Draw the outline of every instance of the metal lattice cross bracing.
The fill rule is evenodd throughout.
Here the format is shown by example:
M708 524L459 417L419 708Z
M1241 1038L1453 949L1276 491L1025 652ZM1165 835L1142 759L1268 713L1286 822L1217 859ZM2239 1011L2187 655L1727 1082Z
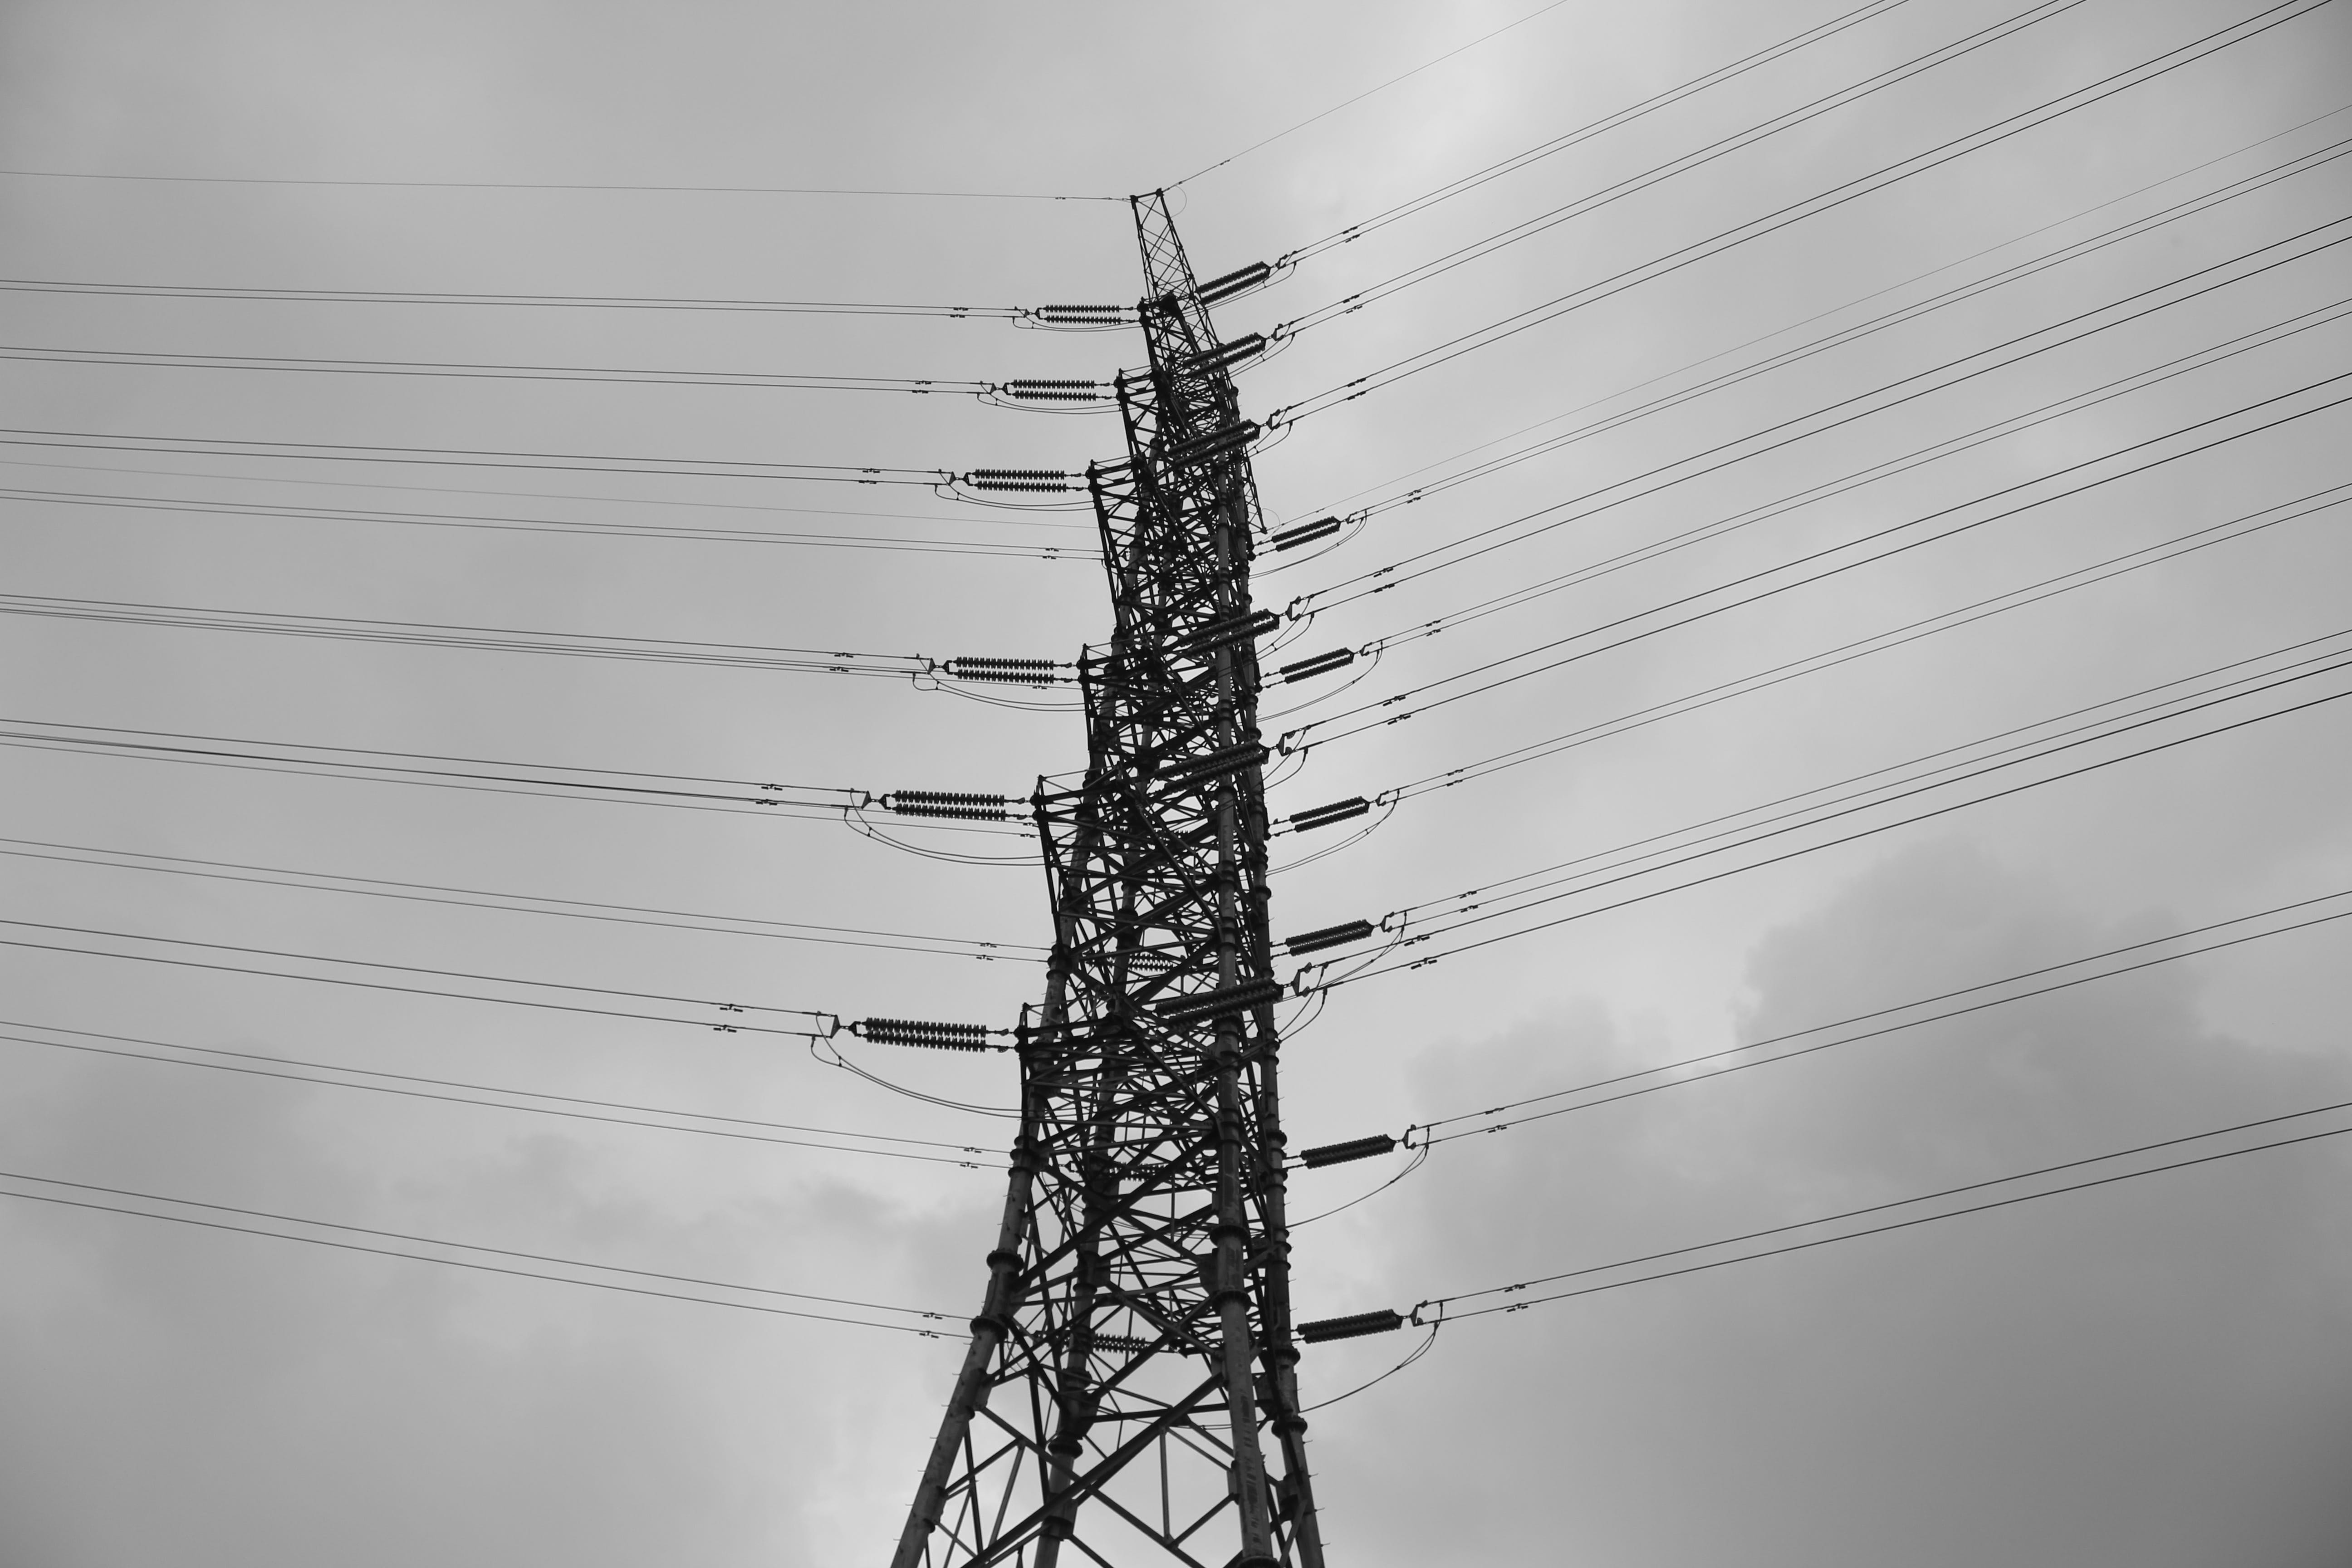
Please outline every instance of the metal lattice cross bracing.
M1181 1563L1205 1568L1322 1568L1291 1335L1272 945L1268 936L1265 809L1250 567L1257 516L1246 420L1163 197L1134 199L1147 288L1140 310L1150 367L1118 382L1127 456L1089 470L1115 612L1111 639L1081 660L1090 762L1082 782L1043 780L1034 798L1056 928L1046 994L1021 1032L1022 1123L984 1304L895 1558L896 1568Z

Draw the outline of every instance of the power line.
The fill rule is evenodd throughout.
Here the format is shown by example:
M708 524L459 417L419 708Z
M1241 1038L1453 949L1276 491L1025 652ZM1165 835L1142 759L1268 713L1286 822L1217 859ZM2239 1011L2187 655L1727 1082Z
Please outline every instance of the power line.
M456 181L161 174L0 168L0 176L33 179L224 185L397 189L754 195L1070 202L1123 202L1124 196L1070 194L881 188L632 183Z
M12 594L0 595L0 614L34 617L240 632L480 651L501 651L782 671L910 679L931 674L941 662L921 656L785 647L717 642L533 631L530 629L316 616Z
M549 471L597 472L938 488L952 483L957 476L941 469L615 456L244 440L182 436L115 435L95 432L0 428L0 446L255 458L301 461L352 462Z
M186 497L153 497L112 493L0 488L0 499L38 503L266 521L297 521L554 534L608 539L642 539L669 542L763 544L1024 560L1098 562L1099 552L1090 545L1038 545L880 534L817 533L662 524L644 521L602 522L583 520L294 506L258 502L218 502Z
M947 1315L924 1310L853 1300L506 1249L114 1188L26 1173L0 1172L0 1178L142 1202L167 1204L205 1211L446 1248L489 1257L508 1258L617 1275L899 1314L925 1321L945 1321ZM615 1280L553 1275L463 1258L434 1256L173 1214L121 1207L88 1200L0 1188L0 1196L133 1216L469 1269L669 1300L938 1337L934 1331L916 1327L623 1284Z
M2315 169L2352 153L2352 139L2347 139L2166 209L2011 266L1987 277L1965 282L1869 320L1736 367L1694 385L1657 395L1638 405L1426 482L1350 512L1350 518L1369 519L1425 500L1432 496L1574 445L1597 435L1612 432L1656 413L1664 412L1707 395L1920 318L1929 313L1969 300L2178 221L2206 211L2292 176ZM2315 229L2254 249L2148 289L2107 301L2095 310L2049 324L2025 338L2052 331L2141 297L2242 261L2319 231ZM1705 363L1705 359L1586 404L1541 423L1553 423ZM1916 374L1924 375L1960 364L1978 355L1969 355ZM1989 353L2025 339L2017 338L1978 353ZM1822 314L1832 315L1864 301L1858 300ZM1490 441L1455 456L1463 458L1496 443ZM1904 384L1898 382L1857 396L1870 396ZM1399 478L1407 479L1438 465L1433 464ZM1739 439L1753 439L1766 432L1758 431ZM1513 434L1521 434L1539 426L1530 425ZM1780 330L1786 331L1808 323L1800 322ZM1759 337L1741 348L1768 340ZM1802 417L1813 417L1828 410L1822 409ZM1737 348L1709 357L1717 359ZM1702 453L1682 461L1696 460Z
M1874 0L1871 4L1838 16L1707 73L1585 124L1286 254L1276 266L1295 263L1355 239L1439 203L1739 76L1904 5L1908 0Z
M1898 773L1956 752L1974 751L2026 731L2066 721L2082 714L2253 664L2267 664L2296 652L2304 657L2047 735L2034 742L2012 744L1961 763L1950 763L1817 804L1812 816L1789 810L1748 825L1787 824L1715 848L1684 853L1664 865L1676 865L1806 827L2105 740L2228 702L2352 668L2352 651L2340 646L2352 633L2341 631L2151 689L1968 742L1901 763L1600 853L1511 878L1461 894L1394 911L1398 921L1445 904L1462 905L1474 897L1481 901L1467 908L1486 908L1504 897L1518 898L1537 889L1579 881L1667 851L1631 854L1644 845L1684 837L1706 828L1889 773ZM1622 854L1631 858L1565 877L1552 874ZM1696 844L1730 837L1728 829L1690 840ZM1627 879L1613 876L1577 891ZM2315 654L2308 651L2326 644L2339 645Z
M1088 379L1013 379L1003 381L582 366L544 366L487 362L421 362L102 350L46 345L0 345L0 361L251 373L271 373L638 385L671 385L762 391L836 391L973 397L1003 407L1073 412L1110 408L1116 397L1109 384Z
M1748 1054L1810 1037L2200 936L2352 898L2347 889L1635 1071L1617 1074L1472 1112L1465 1112L1416 1124L1407 1131L1411 1147L1430 1147L1775 1064L2351 918L2352 909L2320 914L2278 926L1799 1047L1768 1057ZM1711 1070L1643 1085L1640 1080L1705 1067ZM1576 1104L1528 1111L1527 1108L1575 1098ZM1423 1135L1418 1141L1409 1139L1413 1130Z
M868 928L856 928L494 891L455 886L395 880L20 838L0 837L1 856L474 909L483 909L613 923L977 959L1042 963L1046 950L1034 944L940 937Z
M477 981L496 984L650 1002L665 1002L710 1009L703 1017L689 1018L541 999L492 995L362 979L347 975L303 973L183 958L0 937L0 946L382 991L689 1026L709 1031L824 1039L842 1026L837 1015L807 1009L717 1000L440 969L11 919L0 919L0 926L118 941L153 943L399 973ZM751 1013L808 1018L807 1026L789 1027L754 1023L743 1016Z
M237 301L457 306L516 308L848 315L996 321L1066 331L1133 325L1133 309L1124 306L971 306L929 303L787 300L671 296L626 296L257 287L165 283L148 284L76 279L0 279L0 291L87 295L112 298L165 298Z
M487 760L5 718L0 716L0 747L109 758L507 795L673 809L845 822L876 837L862 817L868 806L887 809L891 797L852 789L764 782L698 779L692 776ZM978 820L930 820L916 816L906 826L927 832L999 837L1024 830ZM745 794L677 787L696 782L738 785ZM417 761L447 761L467 765L447 769L411 766Z
M1617 629L1633 623L1907 531L2062 477L2352 378L2349 371L2290 390L1895 524L1752 571L1582 630L1297 727L1283 738L1283 750L1294 752L1311 731L1353 719L1363 721L1313 743L1327 744L1655 636L2049 505L2337 407L2352 400L2352 396L2337 397L2036 499L1821 569L1558 658L1431 699L1425 694L1473 679L1510 664ZM1424 699L1402 714L1375 720L1364 717L1418 697Z
M599 503L699 510L740 511L926 523L966 527L982 523L992 527L1093 531L1093 524L1045 516L1008 515L1002 508L988 515L968 514L954 516L824 507L692 500L672 496L649 499L572 491L556 492L484 489L476 487L406 484L383 479L366 481L320 478L291 479L280 476L112 465L75 464L19 458L0 458L7 466L70 471L184 478L307 489L390 490L414 493L537 500L583 500Z
M1949 458L2291 339L2352 316L2351 296L2210 343L2189 353L1814 484L1732 514L1506 591L1380 638L1358 649L1361 654L1427 637L1702 543ZM1393 575L1335 600L1333 605L1350 603L1520 542L1871 416L2175 304L2177 300L2037 348L1698 469L1695 469L1419 568ZM1514 521L1522 523L1619 487L1612 485ZM1712 454L1701 453L1619 482L1630 485ZM1456 547L1449 542L1407 559L1423 560ZM1501 532L1507 524L1473 533L1460 544ZM1313 608L1311 595L1294 602L1293 614ZM2352 240L2352 232L2303 255ZM2190 299L2243 279L2231 279L2185 298ZM1807 414L1774 428L1812 418ZM1714 452L1752 438L1741 437Z
M2284 522L2300 520L2352 501L2350 483L2214 524L1944 612L1695 691L1416 780L1383 792L1385 800L1409 799L1738 698L1947 631L2221 544L2238 541Z
M1274 412L1264 423L1273 429L1320 413L1634 287L1837 207L2153 79L2306 14L2330 0L2284 0L2265 12L2023 111L1725 230L1388 364Z
M2235 700L2352 667L2347 630L2313 638L1951 745L1924 754L1613 847L1491 881L1458 893L1391 910L1376 922L1360 921L1292 941L1293 953L1329 949L1390 932L1390 944L1367 960L1329 962L1300 970L1294 988L1308 990L1310 973L1352 961L1351 975L1438 934L1742 847L2135 731ZM1405 938L1407 929L1431 923L1433 910L1439 923L1429 934ZM2171 694L2134 708L2122 707L2161 693ZM1532 896L1570 884L1567 891Z
M2352 1101L2343 1101L2173 1138L1773 1227L1480 1290L1429 1300L1415 1308L1414 1322L1425 1308L1446 1320L1519 1310L1538 1304L1716 1268L2014 1205L2040 1198L2088 1190L2146 1175L2195 1167L2242 1155L2303 1144L2352 1131L2352 1125L2250 1145L1896 1221L1862 1229L1510 1302L1451 1312L1453 1303L1523 1291L1544 1284L1643 1265L1951 1197L2346 1110Z
M41 731L0 730L0 739L70 741L76 744L140 746L161 752L184 750L198 755L261 755L150 744L168 741L197 742L211 746L267 747L278 753L268 760L323 766L356 767L430 778L467 779L668 797L749 801L761 795L822 797L803 803L845 806L871 797L853 787L502 760L448 753L418 753L391 750L76 724L55 721L0 717L0 725L41 726ZM705 793L682 786L725 785L728 793ZM457 764L449 768L417 767L416 763Z
M1172 183L1166 188L1174 190L1344 109L1377 94L1465 51L1559 8L1568 0L1550 0L1537 9L1485 34L1288 126Z
M2082 4L2085 0L2039 0L2026 10L1793 109L1750 125L1735 133L1622 179L1584 196L1285 322L1281 333L1292 337L1408 287L1580 216L1852 104L1875 93L2020 33Z
M1426 967L1440 959L1594 916L1858 840L2126 763L2135 761L2181 746L2318 707L2352 695L2349 689L2306 700L2044 776L1805 846L1755 861L1636 894L1526 926L1462 942L1412 961L1375 959L1370 964L1353 973L1318 984L1326 989L1378 976ZM1648 875L1683 862L1670 861L1562 892L1530 898L1509 908L1463 912L1429 934L1449 934L1466 927L1513 915L1636 877ZM2352 668L2352 660L2319 669L2306 671L2213 702L2231 700L2289 683ZM1685 858L1698 859L1830 819L1826 817L1759 834L1754 839L1719 846ZM2048 752L2011 759L1979 771L1988 773L2037 760ZM1909 795L1965 781L1979 774L1970 773L1904 793ZM2112 737L2117 731L2052 748L2053 752ZM2177 712L2126 727L2132 730L2181 715ZM1898 794L1869 804L1881 806L1906 796ZM1843 816L1865 806L1830 815Z
M784 1146L871 1155L978 1169L971 1156L988 1157L996 1152L967 1144L772 1121L380 1071L252 1052L236 1051L4 1019L0 1025L83 1037L71 1041L0 1033L0 1040L149 1062L541 1115ZM872 1148L858 1144L814 1142L772 1135L780 1131L907 1145L908 1149ZM158 1056L119 1047L137 1045L194 1056ZM116 1042L110 1046L87 1044L87 1039ZM950 1154L926 1153L922 1150L948 1150ZM515 1103L519 1099L551 1103Z
M1394 911L1388 919L1400 923L1427 909L1475 897L1489 901L1513 889L1577 879L1765 826L1826 811L1908 784L1916 784L2039 747L2046 756L2070 737L2097 738L2149 715L2170 716L2167 710L2301 670L2310 671L2345 656L2352 631L2340 631L2264 652L2005 729L1852 775L1480 887L1455 897ZM1571 878L1553 875L1579 868Z

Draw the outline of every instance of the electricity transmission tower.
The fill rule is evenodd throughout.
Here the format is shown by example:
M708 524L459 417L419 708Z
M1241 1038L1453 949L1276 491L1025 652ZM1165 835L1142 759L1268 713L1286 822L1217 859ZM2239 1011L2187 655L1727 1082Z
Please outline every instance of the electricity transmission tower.
M1127 456L1088 469L1115 610L1111 641L1080 659L1090 763L1076 787L1045 779L1034 799L1057 929L1044 1002L1019 1031L1023 1118L982 1310L895 1556L895 1568L1167 1563L1217 1568L1320 1568L1323 1559L1306 1460L1288 1295L1287 1238L1267 885L1256 641L1276 621L1249 597L1256 497L1231 369L1265 347L1257 337L1220 343L1206 306L1264 278L1264 266L1197 285L1160 194L1133 198L1147 289L1140 308L1150 367L1118 382Z

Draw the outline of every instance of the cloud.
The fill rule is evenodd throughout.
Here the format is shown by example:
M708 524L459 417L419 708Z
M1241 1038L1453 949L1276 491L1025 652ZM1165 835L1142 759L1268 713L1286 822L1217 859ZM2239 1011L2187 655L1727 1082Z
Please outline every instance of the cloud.
M2352 1252L2344 1244L2346 1152L2324 1144L1453 1326L1412 1372L1321 1419L1318 1458L1334 1550L1359 1563L1697 1564L2243 1563L2288 1568L2337 1562L2352 1524L2339 1459L2352 1433L2352 1376L2335 1350L2352 1323ZM2345 1098L2344 1063L2268 1049L2202 1025L2195 962L1454 1146L1398 1194L1382 1239L1402 1291L1471 1289ZM1757 945L1738 1037L1749 1038L2148 935L2180 922L2164 912L2105 921L2072 910L2035 879L1950 841L1892 861ZM1463 1108L1666 1054L1590 1013L1444 1051L1423 1067L1427 1099Z
M154 1562L202 1565L349 1564L811 1561L824 1527L824 1489L778 1486L884 1458L836 1436L841 1415L879 1386L919 1412L918 1341L861 1330L763 1319L142 1221L11 1202L0 1208L0 1242L12 1260L1 1295L0 1561L45 1568ZM922 1215L825 1180L780 1197L751 1193L702 1209L669 1192L616 1190L575 1140L534 1134L421 1180L394 1178L331 1139L331 1090L270 1093L205 1072L71 1063L14 1100L0 1129L14 1168L395 1229L736 1279L828 1289L810 1258L859 1257L856 1279L894 1300L933 1287L905 1276L945 1252L940 1230L976 1228L979 1212Z

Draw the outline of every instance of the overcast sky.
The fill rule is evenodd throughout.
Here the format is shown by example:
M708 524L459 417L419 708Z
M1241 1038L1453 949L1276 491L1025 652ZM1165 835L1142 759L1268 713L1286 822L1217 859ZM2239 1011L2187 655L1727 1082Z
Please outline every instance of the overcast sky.
M2120 958L1982 993L1999 1005L1729 1075L1444 1142L1402 1183L1296 1237L1301 1316L1403 1308L2352 1100L2347 792L2352 695L2350 484L2352 244L2352 12L2304 0L1915 0L1369 234L1217 312L1229 335L1281 325L2014 17L2030 26L1296 334L1240 383L1247 413L1305 406L1255 469L1277 524L1372 507L1339 546L1268 557L1262 603L1317 595L1283 658L1389 641L1377 664L1268 696L1313 745L1272 793L1276 814L1389 791L1598 725L1588 742L1397 801L1370 835L1276 878L1277 934L1412 908L1433 933L1343 984L1284 1055L1293 1147L1423 1124L2129 947ZM343 979L604 1005L511 979L753 1005L1007 1024L1038 994L1047 913L1032 846L1014 833L908 833L930 857L758 806L372 782L40 743L68 724L784 784L1008 792L1085 761L1073 713L992 706L894 679L154 626L155 605L878 654L1071 658L1108 623L1085 512L986 509L912 486L217 455L205 439L941 470L1079 467L1118 447L1115 417L1006 410L961 394L420 377L24 359L1 382L0 920L0 1559L31 1567L879 1563L894 1542L984 1280L1006 1124L897 1095L697 1005L605 999L676 1025L186 967L330 968L152 937L495 977L333 969ZM1534 5L329 5L14 2L0 7L0 279L73 283L1013 306L1135 299L1128 194L1192 178L1171 198L1202 276L1277 258L1853 9L1843 0L1569 0L1442 61ZM1612 1289L1450 1322L1412 1367L1311 1417L1330 1559L1346 1563L2331 1565L2352 1547L2352 1140L2326 1138L1692 1274L1601 1271L1462 1310L1607 1282ZM2 348L961 381L1103 376L1141 357L1134 334L1022 331L1003 320L210 299L1 289ZM2016 133L1391 384L1375 372L2021 114ZM1958 289L1966 298L1397 506L1412 489ZM542 1114L586 1100L936 1142L827 1150ZM2340 1128L2336 1111L1844 1224L1844 1230ZM943 1099L1009 1104L1013 1064L846 1045L858 1067ZM409 1261L352 1246L578 1276L443 1241L657 1272L604 1282L859 1320L816 1321ZM1345 1394L1414 1349L1412 1331L1314 1349L1300 1372L1310 1402ZM2260 14L2280 25L2044 122L2040 107ZM1297 1214L1344 1205L1402 1170L1402 1157L1299 1175ZM1416 626L1696 531L1685 547L1417 637ZM1615 721L1794 663L1804 674L1618 734ZM359 878L473 890L537 912L361 896ZM1449 898L1578 861L1541 905ZM551 914L559 899L671 912L632 925ZM338 1242L341 1248L61 1205L57 1198ZM723 1289L738 1284L940 1313L938 1321ZM945 939L807 942L750 920ZM64 620L25 595L149 607ZM1348 837L1278 840L1278 868Z

